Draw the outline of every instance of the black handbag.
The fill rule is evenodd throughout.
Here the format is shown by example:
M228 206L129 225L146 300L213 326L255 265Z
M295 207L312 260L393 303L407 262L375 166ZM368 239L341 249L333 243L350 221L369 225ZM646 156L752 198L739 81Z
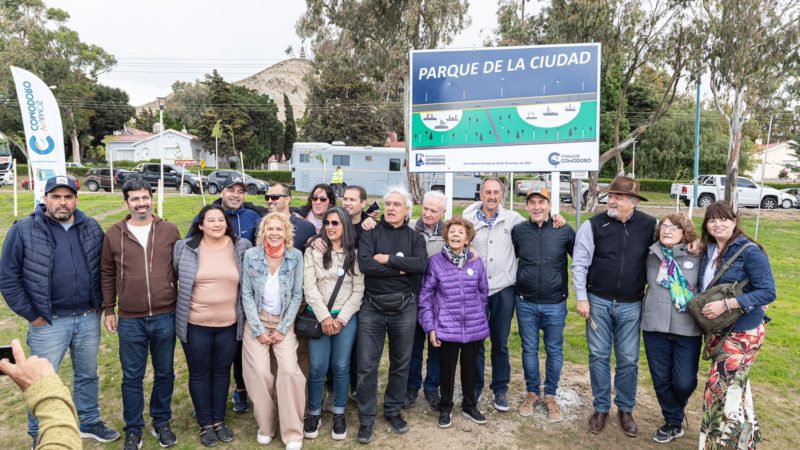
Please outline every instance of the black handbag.
M717 301L742 295L744 287L749 283L749 279L716 285L715 284L747 247L756 244L749 242L741 247L732 257L725 261L718 272L711 281L708 288L693 298L687 305L687 310L707 335L718 334L724 334L724 338L720 340L719 348L711 349L707 346L711 336L706 336L706 346L702 357L707 360L712 359L716 356L721 345L743 312L741 308L731 309L713 319L705 317L702 311L706 304Z
M323 336L321 325L313 312L307 309L297 316L294 326L295 334L306 337L310 339L317 339ZM345 275L343 272L338 278L327 307L330 312L331 308L332 308L341 286Z

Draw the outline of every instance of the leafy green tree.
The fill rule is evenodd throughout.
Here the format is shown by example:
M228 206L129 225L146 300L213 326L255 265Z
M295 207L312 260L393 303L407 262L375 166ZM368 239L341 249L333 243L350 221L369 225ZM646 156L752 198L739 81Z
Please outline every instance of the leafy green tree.
M92 88L99 74L110 69L117 61L100 47L82 42L77 33L66 26L69 16L64 10L48 8L42 0L7 0L0 3L0 59L6 67L12 65L24 68L36 74L49 85L57 86L55 94L61 109L65 135L70 143L74 162L81 162L80 136L87 136L91 129L90 120L95 113L94 93ZM13 145L24 152L24 133L18 112L10 108L0 108L0 128L7 130L10 141ZM4 70L0 74L0 97L14 98L14 86L10 71Z
M697 27L703 29L708 37L704 47L703 59L707 64L711 77L710 85L715 105L728 124L728 152L726 190L726 200L734 209L739 208L736 185L742 151L743 130L748 120L748 105L756 104L758 99L772 99L790 80L789 76L800 67L800 3L793 0L704 0L697 10Z
M253 133L249 117L240 106L235 104L235 98L230 84L225 81L215 69L211 74L206 74L204 84L209 89L208 100L208 107L203 113L198 123L198 136L205 148L214 148L214 138L211 132L219 120L221 124L225 138L219 140L219 153L221 157L230 156L238 156L236 149L236 142L243 143L249 143Z
M242 149L246 156L246 164L253 165L266 164L267 160L271 154L277 154L281 152L284 131L283 126L277 118L277 106L270 96L242 86L231 85L235 105L245 113L249 121L249 129L253 136L248 143L247 147Z
M208 87L198 80L192 82L176 81L172 86L172 95L169 99L170 115L178 121L192 133L196 133L198 124L202 116L208 105Z
M107 86L100 84L95 84L93 87L95 107L94 106L95 113L90 119L91 146L96 146L100 145L103 138L117 130L121 129L126 122L135 115L135 110L129 103L129 97L127 93L120 89Z
M286 93L284 93L283 97L285 112L285 120L283 144L283 152L276 158L280 161L284 156L288 161L291 157L294 142L297 140L297 130L294 115L293 108Z

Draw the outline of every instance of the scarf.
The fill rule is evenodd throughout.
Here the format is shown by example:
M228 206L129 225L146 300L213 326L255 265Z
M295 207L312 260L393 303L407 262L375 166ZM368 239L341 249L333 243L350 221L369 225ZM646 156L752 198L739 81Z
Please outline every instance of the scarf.
M282 244L281 246L273 250L269 245L265 245L266 254L270 257L276 258L279 257L283 256L285 247L285 244Z
M457 266L459 270L461 269L467 260L469 253L468 245L464 247L460 255L458 255L449 247L449 243L443 246L443 250L451 262Z
M662 252L664 259L661 263L656 281L660 286L669 290L675 308L680 312L685 312L687 308L687 303L694 298L691 286L685 278L680 266L675 260L673 256L673 249L662 245Z

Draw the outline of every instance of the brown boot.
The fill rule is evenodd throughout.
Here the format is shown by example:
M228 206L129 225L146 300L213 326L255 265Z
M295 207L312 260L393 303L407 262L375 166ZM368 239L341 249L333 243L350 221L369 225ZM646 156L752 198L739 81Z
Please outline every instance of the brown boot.
M618 411L618 415L617 413L619 423L623 431L627 436L634 437L636 436L638 430L636 422L632 416L631 412Z
M604 429L608 415L608 413L594 412L592 416L590 417L589 422L589 427L591 432L595 434L599 433Z
M541 400L538 394L527 391L525 399L519 408L519 414L526 417L532 415L535 408L541 401Z
M545 395L544 402L547 408L549 420L554 422L558 422L563 420L563 416L561 411L556 401L556 397L552 395Z

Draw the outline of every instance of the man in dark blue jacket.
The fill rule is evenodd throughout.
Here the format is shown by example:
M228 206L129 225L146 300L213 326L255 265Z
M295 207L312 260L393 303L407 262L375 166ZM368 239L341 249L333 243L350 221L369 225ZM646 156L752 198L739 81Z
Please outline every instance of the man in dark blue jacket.
M224 180L220 194L220 198L213 203L222 206L231 222L235 235L246 239L255 245L255 231L261 217L266 213L266 209L245 201L246 189L244 178L236 173ZM243 413L249 410L248 398L242 370L242 344L240 340L237 345L236 356L234 360L234 377L236 388L233 394L233 412ZM192 226L187 234L187 238L191 237ZM194 217L193 224L197 221L199 217Z
M29 322L27 340L32 354L49 360L57 370L68 349L73 363L73 392L82 437L107 442L119 439L119 432L109 428L101 421L98 400L98 366L97 359L101 335L99 314L102 298L100 286L100 258L104 234L98 223L77 209L77 189L74 179L64 176L57 176L46 180L44 202L38 206L33 214L16 222L9 231L6 237L0 262L0 291L11 310ZM28 430L35 446L39 431L37 419L29 415Z
M569 225L553 228L549 190L544 187L532 187L528 192L525 206L530 216L529 220L518 224L512 230L512 241L516 255L519 259L516 277L516 310L519 332L522 343L522 357L526 388L526 398L518 409L521 416L530 416L538 404L545 403L550 421L561 421L563 416L556 402L556 393L563 363L563 333L567 312L566 300L568 295L568 255L572 255L575 239L575 232ZM541 397L539 366L539 335L540 329L543 333L546 361L545 396Z

